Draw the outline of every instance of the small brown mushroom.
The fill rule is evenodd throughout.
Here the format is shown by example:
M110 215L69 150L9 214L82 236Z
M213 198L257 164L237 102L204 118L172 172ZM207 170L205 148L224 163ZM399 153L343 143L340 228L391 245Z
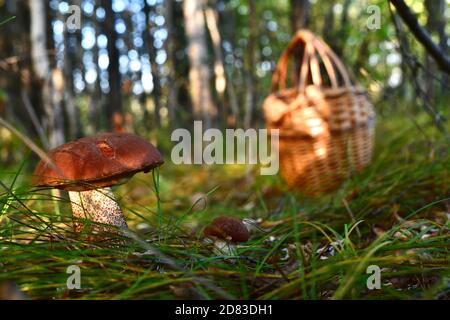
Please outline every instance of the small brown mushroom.
M226 216L220 216L213 220L211 224L207 226L204 230L204 235L207 237L214 237L218 238L232 242L244 242L248 240L250 236L248 229L245 225L241 220L234 217Z
M33 184L40 187L52 187L68 191L72 206L72 210L74 218L85 218L96 222L119 227L127 227L122 211L117 203L110 187L130 178L139 171L147 172L162 164L163 160L161 154L152 144L133 134L125 133L104 133L93 136L83 138L62 145L48 152L48 157L52 164L42 159L37 166L33 176ZM78 222L74 228L78 232L83 228L83 224Z
M212 221L212 223L205 228L203 232L204 237L212 241L217 252L221 254L226 254L232 256L236 254L236 243L248 241L250 234L246 226L241 220L234 217L226 216L220 216Z

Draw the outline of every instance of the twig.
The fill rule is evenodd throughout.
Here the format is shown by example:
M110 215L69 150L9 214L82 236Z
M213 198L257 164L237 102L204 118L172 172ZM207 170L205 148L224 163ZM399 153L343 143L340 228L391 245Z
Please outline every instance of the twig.
M1 22L0 23L0 27L5 24L15 19L16 17L17 16L12 16L10 17L5 20Z
M403 0L388 0L393 4L396 9L397 13L402 19L409 28L416 38L425 48L428 53L432 56L439 66L441 70L449 74L450 74L450 57L443 52L433 41L431 37L427 31L420 25L417 19L407 5Z
M429 104L427 94L423 89L420 84L418 80L418 72L420 67L428 73L429 72L417 59L413 57L406 51L404 47L408 47L407 42L402 35L399 24L396 17L393 12L391 6L389 6L392 21L394 26L400 43L398 48L402 56L402 58L410 69L413 77L413 83L414 87L422 99L425 110L428 112L436 126L444 135L445 137L449 137L449 134L443 122L447 120L439 113L435 111L433 107Z
M33 108L29 98L25 91L21 90L21 97L25 107L29 115L33 125L38 133L40 140L47 150L48 149L49 143L44 130L38 118L34 109Z
M0 126L4 126L6 128L14 134L20 139L34 152L43 160L47 162L50 166L52 166L54 170L60 174L60 175L65 176L61 171L59 167L55 164L45 152L43 149L38 146L30 139L15 128L5 120L1 117L0 118Z

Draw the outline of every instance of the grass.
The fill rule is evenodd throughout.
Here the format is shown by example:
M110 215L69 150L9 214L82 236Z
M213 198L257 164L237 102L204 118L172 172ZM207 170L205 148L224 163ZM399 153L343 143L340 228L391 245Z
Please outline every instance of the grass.
M279 177L260 176L257 168L238 166L175 166L167 163L155 174L138 174L128 183L114 188L131 228L130 241L120 246L89 242L72 232L70 205L66 195L29 187L30 169L35 164L29 159L0 170L0 281L13 280L28 297L35 299L188 299L192 298L285 299L448 299L450 294L449 249L449 225L450 201L449 178L450 158L448 142L429 124L426 116L417 116L417 127L400 115L388 116L378 122L375 158L370 166L350 179L334 194L312 199L288 191ZM215 217L223 214L255 219L260 227L253 232L250 240L237 248L237 256L233 257L219 254L200 238L202 228ZM67 267L74 263L81 268L81 290L67 290ZM369 275L365 271L370 264L381 267L381 290L368 290L366 284Z

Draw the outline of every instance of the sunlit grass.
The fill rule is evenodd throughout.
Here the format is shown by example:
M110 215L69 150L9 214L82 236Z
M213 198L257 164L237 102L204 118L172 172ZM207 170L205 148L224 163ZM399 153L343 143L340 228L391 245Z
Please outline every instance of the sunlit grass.
M258 168L231 166L173 166L168 162L155 174L140 174L114 190L125 213L133 238L119 246L104 242L88 242L84 235L73 234L70 204L66 194L29 187L30 158L0 171L0 280L14 280L30 298L49 299L170 299L174 298L303 299L373 299L448 298L450 287L449 256L450 159L448 143L433 128L426 125L427 119L418 117L421 130L398 116L384 119L378 125L375 158L371 166L351 178L335 194L313 199L289 192L279 178L260 176ZM216 255L211 246L201 240L201 231L213 218L220 215L230 215L257 220L261 230L255 230L250 240L238 246L236 257ZM382 270L382 286L380 290L368 290L366 267L377 264ZM73 264L80 265L82 289L68 291L66 267Z

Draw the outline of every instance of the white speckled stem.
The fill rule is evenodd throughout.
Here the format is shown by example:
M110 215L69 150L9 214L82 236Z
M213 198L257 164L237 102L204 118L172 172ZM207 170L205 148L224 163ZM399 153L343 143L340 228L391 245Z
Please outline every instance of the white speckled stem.
M219 255L236 256L237 252L236 245L233 244L227 241L222 240L217 238L214 242L214 248L213 250L215 254Z
M71 202L73 214L74 218L88 219L100 223L107 224L119 227L127 227L122 211L117 202L110 187L99 189L79 192L75 191L69 191L69 195ZM78 232L83 228L83 222L75 222L75 231Z

